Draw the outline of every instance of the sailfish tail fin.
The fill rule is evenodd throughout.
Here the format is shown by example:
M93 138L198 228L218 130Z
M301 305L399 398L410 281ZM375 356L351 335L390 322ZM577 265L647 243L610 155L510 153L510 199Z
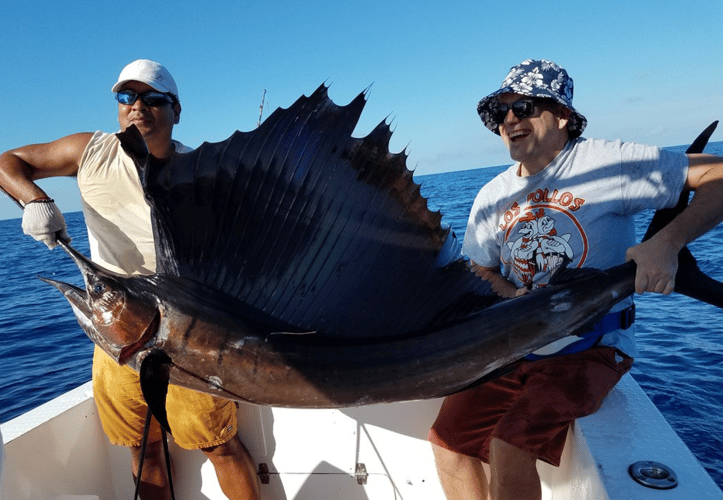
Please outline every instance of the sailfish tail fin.
M719 307L723 307L723 284L705 274L699 267L695 258L686 246L679 254L679 263L675 287L676 292ZM686 190L682 192L676 207L658 210L654 216L642 241L650 238L673 219L687 207L691 192ZM702 153L719 121L714 121L699 135L685 152L689 154Z

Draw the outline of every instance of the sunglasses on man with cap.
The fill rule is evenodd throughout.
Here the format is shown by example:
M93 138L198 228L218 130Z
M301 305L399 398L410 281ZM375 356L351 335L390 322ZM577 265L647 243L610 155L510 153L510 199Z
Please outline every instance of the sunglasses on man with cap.
M174 104L178 101L170 94L162 93L154 91L150 91L139 93L129 90L125 90L116 93L116 99L120 104L127 105L132 105L140 98L142 102L148 106L155 107L159 107L168 104Z

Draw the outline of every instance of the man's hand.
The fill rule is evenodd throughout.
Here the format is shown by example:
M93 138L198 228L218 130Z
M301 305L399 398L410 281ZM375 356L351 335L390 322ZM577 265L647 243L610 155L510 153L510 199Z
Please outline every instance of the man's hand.
M22 220L22 226L24 234L31 236L37 241L41 241L47 245L49 249L53 249L57 244L57 239L61 239L66 242L70 243L71 239L68 234L66 228L66 223L60 210L52 200L48 199L30 202L24 208Z
M499 296L505 298L514 298L526 294L529 290L526 288L517 289L514 284L501 275L499 268L493 268L480 266L474 262L471 262L472 269L478 277L490 282L492 291L496 293Z
M676 273L678 268L678 249L666 245L656 244L653 238L628 249L626 253L626 261L633 260L637 266L635 285L635 292L639 294L646 292L669 294L674 291Z

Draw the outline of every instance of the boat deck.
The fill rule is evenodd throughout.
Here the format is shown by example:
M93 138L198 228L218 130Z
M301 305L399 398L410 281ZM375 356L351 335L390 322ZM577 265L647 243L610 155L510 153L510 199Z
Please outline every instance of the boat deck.
M333 410L297 410L241 404L239 413L240 435L262 473L264 500L342 499L347 500L444 500L436 474L431 449L425 437L442 401L433 400ZM577 421L571 430L560 469L539 463L538 468L543 479L545 500L723 499L723 494L631 377L627 375L596 414ZM119 500L132 498L128 451L108 444L99 424L89 383L0 426L5 443L3 499ZM172 443L177 490L176 499L223 499L211 465L200 452L185 452ZM627 468L637 461L657 461L672 467L677 476L678 486L667 490L646 488L632 479Z

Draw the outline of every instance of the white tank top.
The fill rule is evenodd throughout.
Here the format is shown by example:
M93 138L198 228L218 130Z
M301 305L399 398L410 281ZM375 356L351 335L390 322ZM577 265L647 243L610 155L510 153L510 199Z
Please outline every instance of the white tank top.
M88 233L92 260L111 271L128 275L154 273L156 268L155 251L149 206L145 201L139 178L133 161L123 150L116 135L98 131L93 135L83 154L78 171L77 179ZM190 150L179 143L174 143L178 152Z

